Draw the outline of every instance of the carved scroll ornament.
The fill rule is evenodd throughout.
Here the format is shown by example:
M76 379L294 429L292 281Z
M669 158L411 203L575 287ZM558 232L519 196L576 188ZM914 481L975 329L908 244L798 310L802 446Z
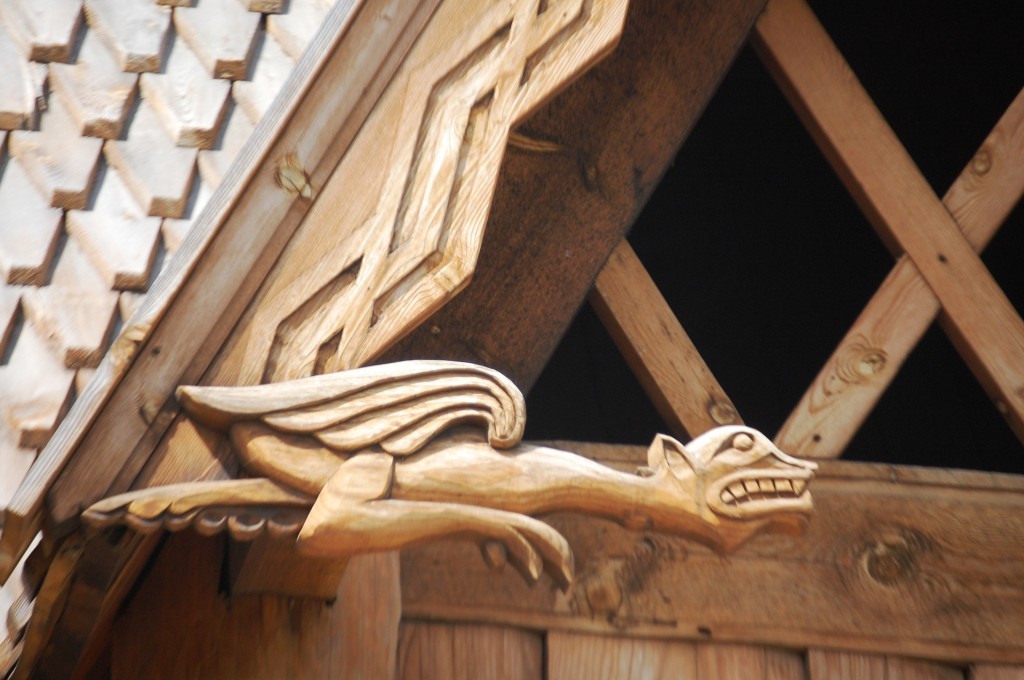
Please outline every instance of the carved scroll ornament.
M253 387L181 387L177 396L192 418L227 433L251 478L165 486L118 495L95 504L84 512L85 522L98 528L123 523L143 532L191 527L204 534L228 531L237 539L248 540L262 533L296 536L298 551L309 555L339 557L365 552L397 549L448 536L477 539L489 564L512 563L529 581L536 581L544 570L563 588L573 581L573 555L565 538L536 516L561 510L605 517L630 527L683 535L723 551L732 550L760 530L797 531L813 507L807 485L817 465L782 454L763 434L742 425L716 428L685 445L659 434L648 451L648 465L634 474L622 473L563 450L520 444L526 415L522 395L508 379L491 369L456 362L422 361L400 363Z

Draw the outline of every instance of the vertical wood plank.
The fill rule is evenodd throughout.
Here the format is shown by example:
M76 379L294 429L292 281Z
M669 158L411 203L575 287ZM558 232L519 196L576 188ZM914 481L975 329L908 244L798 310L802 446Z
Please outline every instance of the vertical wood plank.
M969 680L1024 680L1024 665L975 664L969 670L968 676Z
M400 680L431 680L435 678L445 678L449 680L473 680L491 678L504 678L510 680L540 680L543 676L543 645L539 633L508 627L462 624L403 622L400 631L397 676Z
M700 680L801 680L806 677L802 655L798 653L767 647L752 645L708 643L697 645L697 673Z
M964 673L962 669L949 665L926 661L890 656L886 660L886 680L964 680Z
M556 631L550 631L547 636L547 680L615 680L619 678L634 678L647 680L670 679L688 680L698 678L695 646L691 643L633 638L623 638Z
M964 674L960 668L944 664L899 657L813 649L808 652L809 680L963 680Z
M266 595L229 597L219 592L223 545L222 538L205 539L189 532L171 536L145 581L116 624L113 639L111 678L285 678L393 678L397 648L399 597L391 585L397 581L397 560L393 554L374 555L352 560L334 602Z
M808 653L807 661L808 671L808 680L879 680L885 678L886 665L884 656L824 650L812 649Z

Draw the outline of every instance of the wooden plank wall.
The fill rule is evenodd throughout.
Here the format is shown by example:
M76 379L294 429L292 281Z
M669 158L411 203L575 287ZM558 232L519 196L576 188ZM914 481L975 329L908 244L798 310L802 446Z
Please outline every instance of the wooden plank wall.
M616 680L621 678L727 680L1024 680L1024 667L986 664L960 666L891 655L876 655L817 649L802 651L755 645L702 643L607 636L558 631L543 633L503 626L407 621L402 624L397 677L403 680L417 680L440 677L457 679L488 678L567 680Z

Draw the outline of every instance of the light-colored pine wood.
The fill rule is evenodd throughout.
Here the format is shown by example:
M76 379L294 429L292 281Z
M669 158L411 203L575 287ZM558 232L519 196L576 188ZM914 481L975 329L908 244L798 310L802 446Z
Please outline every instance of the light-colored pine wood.
M50 263L56 247L63 215L59 209L52 208L32 183L22 166L16 159L7 163L0 181L0 272L8 284L42 285L46 280ZM25 229L26 224L34 225L34 229Z
M259 52L252 69L251 80L236 80L232 86L233 97L239 109L244 112L253 125L257 124L271 104L274 98L293 68L295 63L292 57L285 53L275 38L269 34L264 36L259 48Z
M105 352L115 317L117 296L97 274L74 238L69 238L57 263L51 285L39 288L29 288L23 292L23 305L26 315L35 325L67 368L96 367Z
M209 317L221 319L221 326L213 326L206 362L237 318L301 216L302 210L291 195L275 187L276 159L296 150L322 170L313 176L320 183L335 165L433 10L431 3L413 5L387 0L367 0L366 4L344 1L334 8L300 64L240 157L244 159L228 174L184 244L185 254L172 259L171 268L154 289L78 402L79 408L64 424L60 440L33 469L19 492L22 508L9 508L0 548L0 573L7 574L11 557L21 555L38 524L43 496L91 421L124 374L135 355L156 318L170 319L169 301L177 295L200 297L182 306L178 313L190 319L203 299L223 306ZM352 627L347 636L355 650L384 649L394 642L398 609L396 572L377 568L348 584L342 600L356 602L359 594L368 594L377 603L374 617L368 619L360 607L344 608ZM117 609L125 593L101 591L102 603L82 591L69 594L69 610L91 612L85 616L61 616L53 633L60 636L61 655L42 653L58 639L43 640L35 651L54 666L53 676L75 666L92 638L102 634L94 622L97 608ZM155 359L162 348L159 364L172 369L159 378L146 367L145 393L154 388L169 392L180 379L181 361L191 365L204 338L193 334L194 342L163 344L162 339L139 356ZM218 474L216 462L205 470L183 469L186 456L144 472L157 483ZM197 281L228 262L229 273L214 286L178 291L187 272L197 274L195 259L202 252L211 255ZM109 558L101 555L90 563L91 573L106 573L123 553L134 554L135 546L121 541ZM348 653L346 663L358 665L394 657L393 646L389 654ZM143 396L141 410L136 395L133 411L146 418L159 411ZM274 616L287 621L287 608L278 608ZM122 468L128 482L140 471ZM387 677L370 667L365 677ZM259 260L263 247L273 254L268 260ZM164 469L168 474L155 479L148 473ZM350 563L347 573L352 573L360 559ZM378 586L368 587L370 577L378 580Z
M222 125L221 136L216 146L212 149L200 151L198 157L198 169L204 183L209 184L213 189L218 186L246 142L252 134L254 126L245 113L239 107L229 104L226 120Z
M208 184L201 171L202 165L202 152L200 152L200 178L197 182L198 186L195 191L195 195L186 209L186 215L181 218L166 218L162 221L161 230L165 250L167 256L174 254L200 215L213 194L214 187ZM125 320L131 315L124 315Z
M229 433L235 452L252 478L209 483L171 484L117 495L90 506L82 516L88 524L100 528L124 523L143 533L190 524L206 536L226 529L238 541L270 533L297 537L298 553L334 560L365 552L392 550L452 536L474 539L501 564L509 561L531 582L540 578L543 568L564 589L574 580L572 551L562 535L534 516L562 511L607 517L627 526L689 537L728 552L764 528L797 532L812 506L807 488L815 466L786 456L755 430L740 426L715 428L685 445L659 434L650 447L646 467L627 475L554 448L519 446L525 423L524 398L510 381L490 369L463 363L421 361L387 364L287 382L247 387L181 387L176 396L193 420ZM477 425L479 437L446 433L454 425Z
M122 179L147 215L177 218L183 214L190 192L195 169L197 149L176 146L170 135L164 128L151 105L143 99L137 110L125 140L112 140L105 143L104 152L109 163L119 172Z
M0 129L18 129L31 127L36 119L37 114L38 98L43 97L43 85L46 79L46 67L26 60L15 44L4 24L0 21L0 71L6 75L0 80Z
M54 208L81 209L86 207L96 174L102 144L102 140L80 136L77 126L59 98L54 96L41 118L39 131L15 131L10 134L9 147L11 156L17 158L40 193Z
M600 521L564 516L547 518L572 544L578 576L573 590L564 597L543 583L531 590L513 574L498 578L480 563L475 549L452 543L403 551L403 608L407 617L501 623L529 627L657 638L772 644L805 649L808 645L965 663L982 660L1018 663L1024 661L1024 615L1017 605L1024 587L1019 571L1024 485L1016 476L823 461L813 484L815 512L802 537L758 536L724 560L699 547L656 533L633 534ZM595 449L605 459L611 451L621 467L636 466L643 458L643 448L606 446ZM461 564L455 574L449 565Z
M275 38L286 54L295 61L299 59L334 2L334 0L291 0L287 12L268 16L266 20L267 32Z
M963 670L958 667L894 656L887 656L815 649L808 651L808 680L874 680L878 678L889 680L962 680L964 676Z
M195 53L210 75L216 78L239 80L247 78L251 56L260 21L260 14L248 11L238 0L205 0L191 7L177 7L174 12L174 25L180 40L184 40Z
M803 654L762 646L712 643L696 644L697 678L713 680L802 680L806 677Z
M27 59L40 62L63 62L67 61L81 23L81 0L55 0L44 2L36 2L32 0L6 0L0 7L0 15Z
M838 457L857 431L940 310L940 305L907 256L903 255L814 381L776 437L776 443L800 455L818 457ZM986 246L1024 191L1024 94L1022 90L945 195L943 202L958 223L974 249L980 251Z
M90 27L97 34L116 57L121 70L128 72L155 72L160 70L165 57L171 19L171 9L149 0L85 0L84 8Z
M614 251L596 279L590 302L671 431L678 436L696 436L717 426L742 422L734 406L704 361L628 242L624 240Z
M290 8L291 3L284 0L241 0L246 7L252 12L268 13L272 14L282 12L286 4Z
M21 288L5 285L0 287L0 356L6 356L7 345L18 319Z
M64 367L62 359L55 355L41 333L31 321L26 321L22 326L11 353L9 362L0 366L0 415L17 438L18 445L27 448L40 448L47 442L70 405L74 372Z
M77 241L109 288L145 290L148 286L160 235L161 218L146 215L122 178L119 169L107 167L103 181L91 210L69 211L66 218L67 230ZM153 159L155 169L159 159Z
M50 64L49 69L49 82L56 95L61 98L79 127L80 134L114 140L120 136L128 110L136 95L138 75L122 71L113 54L93 30L86 32L79 49L78 58L74 64Z
M543 646L540 633L504 627L461 624L406 622L401 625L397 675L398 680L429 680L435 678L445 678L453 680L474 680L478 678L506 678L510 680L540 680L545 676L543 672Z
M551 631L547 634L545 654L548 680L616 680L622 678L643 678L647 680L694 680L711 676L697 675L697 654L694 644L676 641L619 638L558 631ZM755 678L754 674L744 677Z
M944 329L1019 437L1024 440L1024 322L983 264L948 211L937 198L807 5L801 0L772 0L758 23L756 35L762 56L858 204L883 238L897 252L905 252L944 308Z
M220 79L210 79L198 58L184 41L178 40L170 51L163 72L155 74L143 74L139 82L142 94L149 102L177 145L205 149L212 147L218 134L225 110L230 84Z

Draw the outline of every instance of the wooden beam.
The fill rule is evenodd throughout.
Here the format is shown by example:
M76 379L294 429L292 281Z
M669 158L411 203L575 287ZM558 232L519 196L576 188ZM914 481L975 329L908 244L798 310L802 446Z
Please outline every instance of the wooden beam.
M940 304L907 255L903 255L839 345L776 436L776 442L782 449L797 455L811 457L839 457L941 309ZM956 220L972 247L979 252L988 244L1024 191L1024 93L1022 89L943 198L943 203Z
M732 62L764 4L764 0L723 0L713 3L632 0L621 41L615 52L519 128L525 137L542 143L516 145L506 154L473 284L383 358L388 361L406 358L443 358L467 360L497 368L527 392L537 378L608 257L629 229Z
M716 379L628 242L624 239L614 251L599 274L588 299L661 416L675 435L682 439L693 438L717 426L742 422L736 409Z
M429 620L489 622L533 628L667 639L767 644L798 648L823 647L961 663L979 661L1024 664L1024 579L1017 567L1024 558L1024 479L1009 475L826 461L811 485L816 508L803 537L761 535L729 556L720 556L694 544L653 533L633 532L604 521L562 515L548 519L566 536L575 553L577 581L565 595L545 579L531 589L515 573L492 574L471 545L448 543L407 550L402 556L403 616ZM625 468L643 463L643 447L575 444L576 451Z
M292 152L305 160L313 183L322 183L342 156L431 11L431 2L414 7L398 2L396 13L387 14L387 0L349 0L337 3L274 106L257 129L174 258L113 345L88 388L41 455L7 509L5 530L0 540L0 576L4 578L40 525L43 499L79 445L101 452L92 463L81 462L84 480L73 495L56 492L56 515L66 522L77 514L79 498L99 498L105 493L140 440L150 447L161 438L171 419L160 410L184 375L199 378L310 205L280 187L276 179L278 161ZM177 329L190 327L198 308L209 318L220 320L206 333L180 334ZM335 49L341 37L346 36L345 49ZM337 112L331 116L319 115L324 108Z
M944 329L1017 434L1024 441L1024 322L991 276L952 217L933 192L804 0L772 0L758 23L755 43L772 73L824 153L868 219L894 252L905 253L943 306Z

